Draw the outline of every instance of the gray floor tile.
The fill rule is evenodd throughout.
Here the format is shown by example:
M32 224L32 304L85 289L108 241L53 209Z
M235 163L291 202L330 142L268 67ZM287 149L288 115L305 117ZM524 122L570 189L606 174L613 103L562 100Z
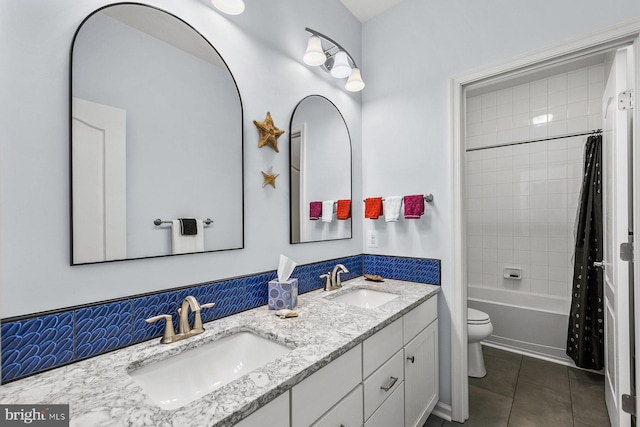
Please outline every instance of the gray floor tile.
M482 347L488 375L482 379L469 378L469 391L470 419L463 424L445 421L432 427L451 427L464 426L499 427L503 426L516 427L610 427L604 396L604 376L488 347ZM514 375L517 379L514 386ZM515 393L511 391L515 386Z
M605 379L604 375L599 374L574 368L568 368L568 375L572 386L575 384L579 385L594 386L600 386L604 389Z
M523 357L523 356L517 353L501 350L493 347L482 345L483 355L486 357L490 357L497 358L513 362L520 363Z
M469 388L469 418L464 424L465 427L507 427L512 403L512 399L484 389L470 385Z
M469 377L469 384L490 391L497 393L506 397L513 398L520 368L522 356L515 354L493 349L489 347L483 347L484 360L487 372L486 376L482 378L475 378ZM510 356L511 354L517 357Z
M566 394L568 398L570 393L568 373L568 367L550 362L525 356L523 357L520 370L519 381L523 380L528 382L534 384Z
M573 423L572 411L570 398L568 394L519 379L514 399L508 426L511 427L571 427Z
M603 427L602 425L598 424L588 424L583 422L579 420L574 419L574 422L573 427ZM608 426L611 424L605 424Z
M442 427L444 420L432 414L428 418L423 427Z
M574 420L583 424L601 427L609 427L610 425L608 414L605 401L605 389L604 376L576 369L570 369L569 374L571 393L571 397Z

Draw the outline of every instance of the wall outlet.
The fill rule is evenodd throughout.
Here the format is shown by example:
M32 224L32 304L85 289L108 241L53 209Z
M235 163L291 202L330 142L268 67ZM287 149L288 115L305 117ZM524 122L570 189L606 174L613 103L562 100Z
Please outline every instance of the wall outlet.
M374 230L370 230L369 232L368 230L367 241L367 247L372 248L377 248L378 246L378 232Z

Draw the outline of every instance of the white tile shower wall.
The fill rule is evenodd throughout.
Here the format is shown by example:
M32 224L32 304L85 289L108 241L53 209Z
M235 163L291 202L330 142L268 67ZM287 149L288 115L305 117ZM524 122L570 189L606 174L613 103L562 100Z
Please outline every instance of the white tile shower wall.
M572 273L573 231L581 184L583 147L587 136L580 136L467 152L468 269L469 285L569 298ZM604 69L602 64L467 99L467 147L472 148L587 131L601 127L601 101L604 85ZM516 280L502 277L505 266L522 268L522 280Z

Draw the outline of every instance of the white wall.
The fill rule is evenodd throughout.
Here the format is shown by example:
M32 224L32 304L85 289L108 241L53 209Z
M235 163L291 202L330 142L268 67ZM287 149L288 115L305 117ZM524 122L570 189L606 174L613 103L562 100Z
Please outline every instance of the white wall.
M159 7L180 17L201 32L218 50L227 63L238 84L244 108L245 166L245 249L233 251L69 267L69 56L72 37L81 21L94 10L111 2L103 0L63 0L49 1L20 0L0 2L0 54L3 58L0 115L0 280L2 291L0 317L7 317L269 270L277 268L278 253L284 253L300 264L361 253L361 222L354 220L354 239L299 245L289 245L288 134L279 139L280 154L268 148L258 149L258 133L251 120L262 121L269 110L277 127L287 130L293 107L305 96L316 93L331 99L345 116L353 141L354 194L361 195L361 113L359 96L345 92L341 83L319 70L309 68L300 61L307 42L306 25L339 40L358 60L360 48L360 24L338 1L292 0L273 2L250 2L244 14L234 17L217 13L206 0L149 0L144 3ZM277 189L262 186L262 171L271 165L278 174ZM362 218L362 208L356 205L353 217Z
M422 0L405 0L398 5L363 25L363 50L362 73L367 86L363 93L363 194L367 196L432 192L435 197L434 203L427 207L427 221L422 228L416 223L391 225L372 221L365 223L365 232L373 227L379 230L379 249L365 248L366 253L442 258L443 297L440 312L441 401L450 403L450 342L449 303L451 295L450 270L450 203L451 169L449 153L449 78L454 75L535 49L541 48L640 15L640 3L634 0L566 2L555 2L549 5L523 0L508 0L489 2L462 0L447 2L429 2Z

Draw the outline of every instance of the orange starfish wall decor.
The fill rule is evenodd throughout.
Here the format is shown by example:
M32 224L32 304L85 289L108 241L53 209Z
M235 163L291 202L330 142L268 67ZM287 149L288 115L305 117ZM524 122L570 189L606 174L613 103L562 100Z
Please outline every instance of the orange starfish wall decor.
M259 149L266 145L269 146L277 152L279 152L277 140L284 132L276 127L269 112L268 111L266 117L263 122L253 121L259 132L260 136L260 140L258 145Z

